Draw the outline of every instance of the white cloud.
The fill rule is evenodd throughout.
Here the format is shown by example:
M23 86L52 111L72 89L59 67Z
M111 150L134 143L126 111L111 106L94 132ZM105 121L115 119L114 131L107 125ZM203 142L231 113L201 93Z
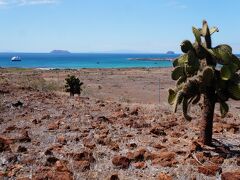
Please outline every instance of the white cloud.
M54 4L58 2L58 0L0 0L0 6L17 6L32 5L48 4Z
M176 9L185 9L188 7L184 4L180 3L181 2L174 0L170 0L172 1L168 1L166 4L167 7L170 7Z

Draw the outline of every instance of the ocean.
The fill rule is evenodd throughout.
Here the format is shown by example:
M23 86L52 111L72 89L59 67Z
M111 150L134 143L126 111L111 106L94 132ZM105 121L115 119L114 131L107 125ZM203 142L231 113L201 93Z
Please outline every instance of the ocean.
M0 53L0 67L7 67L30 68L43 68L66 69L91 68L132 68L136 67L140 68L161 67L171 67L173 63L169 60L164 60L167 59L171 59L175 58L179 56L178 54L115 54L93 53L78 53L64 54L42 53ZM14 56L21 56L21 61L16 61L12 62L11 59ZM153 60L148 59L157 59L164 59L159 61ZM145 59L143 60L136 60L135 58Z

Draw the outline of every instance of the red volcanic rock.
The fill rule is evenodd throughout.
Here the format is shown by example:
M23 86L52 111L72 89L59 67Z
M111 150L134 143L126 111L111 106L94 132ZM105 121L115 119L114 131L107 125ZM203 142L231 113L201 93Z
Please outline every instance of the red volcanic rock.
M112 176L108 179L111 180L120 180L117 174L115 174L111 175Z
M162 149L167 148L161 144L157 143L155 144L154 144L151 146L157 149Z
M165 167L171 167L178 162L175 160L176 154L173 152L162 152L157 155L156 156L152 161L152 164L155 165L159 165Z
M137 144L135 143L130 143L126 145L129 149L135 149L137 146Z
M213 162L213 163L221 165L224 161L224 158L220 156L214 156L210 158L211 162Z
M95 158L93 157L93 153L89 151L82 151L84 152L76 153L72 153L68 154L69 156L73 158L73 160L78 161L84 161L82 160L89 161L91 163L95 162Z
M29 137L28 132L27 130L22 130L21 133L17 139L18 141L23 142L31 142L31 138Z
M19 146L17 149L17 152L24 153L22 152L27 152L27 148L23 146Z
M118 155L116 156L114 156L112 160L113 165L114 165L121 168L128 168L130 163L130 160L126 157Z
M191 152L200 151L202 151L202 147L203 145L201 143L194 141L191 146L190 149Z
M59 129L60 122L58 121L57 121L50 123L48 126L48 130L55 130Z
M10 148L10 144L12 144L12 140L9 139L9 138L2 136L0 136L0 152L12 150Z
M173 178L171 176L164 173L160 173L157 178L157 180L173 180Z
M208 176L215 176L217 172L220 172L220 174L222 170L221 169L218 165L207 165L205 166L199 166L198 168L198 172L204 174Z
M67 167L66 162L62 161L56 161L55 166L50 169L44 169L40 168L33 177L32 179L35 180L49 179L51 180L55 179L68 180L73 180L73 174Z
M53 156L50 157L48 157L46 161L46 164L44 165L49 166L53 166L58 160L59 159Z
M84 172L91 169L90 168L91 163L89 161L85 160L80 160L82 161L76 161L72 162L75 164L72 166L75 166L73 167L79 171Z
M67 143L67 141L64 136L60 135L62 136L58 136L57 138L57 142L63 145L66 145Z
M90 149L94 149L96 147L95 143L90 139L86 138L82 140L84 141L83 142L84 146Z
M119 145L115 142L111 141L109 144L110 149L114 151L118 151L119 149Z
M226 172L221 174L221 179L224 180L239 180L240 178L240 170L233 172Z
M153 127L150 131L150 133L154 134L158 136L166 136L166 134L162 128L157 127Z
M138 116L139 108L136 108L134 109L130 112L130 115Z
M145 166L147 166L145 162L135 162L137 163L133 163L132 166L138 169L143 169L147 167Z

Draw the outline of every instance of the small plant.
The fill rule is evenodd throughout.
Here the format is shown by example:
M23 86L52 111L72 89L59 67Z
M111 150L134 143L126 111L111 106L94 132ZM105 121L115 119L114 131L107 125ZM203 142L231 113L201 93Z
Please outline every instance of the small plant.
M240 75L238 72L240 69L240 60L236 56L232 54L232 48L228 45L223 44L212 48L211 34L218 32L218 28L214 27L209 29L207 22L203 20L203 25L200 29L193 27L192 30L196 40L193 44L187 40L183 41L181 45L181 49L184 54L173 61L174 70L172 72L172 79L177 81L176 89L169 89L169 93L168 102L174 106L175 113L178 105L182 104L184 118L189 121L192 119L188 114L188 109L190 104L197 104L203 96L203 101L202 120L200 130L200 141L206 145L211 145L212 141L212 133L215 104L220 102L220 111L223 118L229 110L228 104L226 103L229 99L240 100Z
M73 76L67 75L69 76L65 79L66 81L66 86L65 84L66 92L70 92L70 96L74 96L74 94L76 94L80 95L82 90L81 87L83 84L79 79L72 75Z

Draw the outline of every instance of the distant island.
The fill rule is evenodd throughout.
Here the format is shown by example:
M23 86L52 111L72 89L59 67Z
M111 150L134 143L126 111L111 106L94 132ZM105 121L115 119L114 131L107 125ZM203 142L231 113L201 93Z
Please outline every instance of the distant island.
M165 54L175 54L175 52L173 51L169 51Z
M70 54L70 52L66 50L54 50L49 53L58 54Z

